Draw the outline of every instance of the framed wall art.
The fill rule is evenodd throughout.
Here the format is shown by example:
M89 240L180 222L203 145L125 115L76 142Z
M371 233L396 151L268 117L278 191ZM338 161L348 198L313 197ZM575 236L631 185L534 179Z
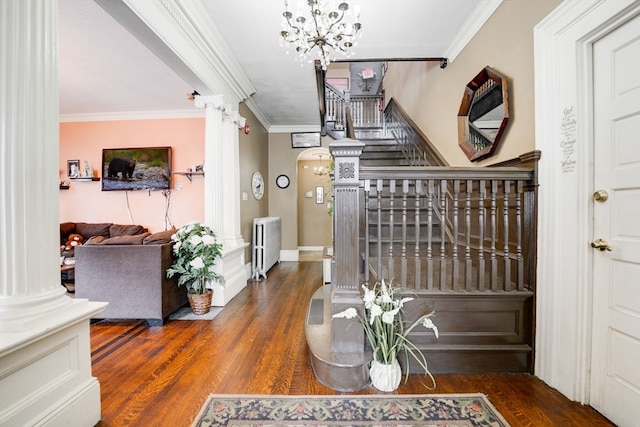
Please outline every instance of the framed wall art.
M324 202L324 187L322 186L317 186L316 189L316 204L323 204Z
M81 176L80 173L80 161L77 159L73 160L68 160L67 163L67 176L70 178L78 178Z
M296 133L291 133L292 148L300 148L321 147L321 139L320 132L300 132Z

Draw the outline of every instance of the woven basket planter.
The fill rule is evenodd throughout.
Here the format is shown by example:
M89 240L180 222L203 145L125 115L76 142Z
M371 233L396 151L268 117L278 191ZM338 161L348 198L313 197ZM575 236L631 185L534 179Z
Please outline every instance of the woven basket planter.
M207 290L206 294L188 294L188 298L189 302L194 314L199 315L205 314L209 312L211 306L213 291Z

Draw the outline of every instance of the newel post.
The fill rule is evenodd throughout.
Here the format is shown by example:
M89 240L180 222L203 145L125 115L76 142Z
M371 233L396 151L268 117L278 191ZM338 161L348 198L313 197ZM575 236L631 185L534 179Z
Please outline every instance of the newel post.
M332 281L331 310L332 314L340 312L350 307L355 307L360 310L362 305L360 288L359 257L359 218L360 214L359 201L359 178L360 158L365 144L353 139L344 139L330 144L329 149L334 159L335 171L333 186L334 206L334 244L335 276ZM340 353L364 353L364 333L357 319L346 319L340 318L332 320L331 352Z

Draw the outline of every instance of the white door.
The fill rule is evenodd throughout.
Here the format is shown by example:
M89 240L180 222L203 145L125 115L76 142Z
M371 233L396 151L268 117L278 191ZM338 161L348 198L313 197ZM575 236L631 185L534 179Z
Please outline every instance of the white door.
M613 422L621 426L638 426L640 418L640 15L593 43L594 94L594 191L605 191L593 203L593 238L598 248L593 248L593 270L592 367L590 404Z

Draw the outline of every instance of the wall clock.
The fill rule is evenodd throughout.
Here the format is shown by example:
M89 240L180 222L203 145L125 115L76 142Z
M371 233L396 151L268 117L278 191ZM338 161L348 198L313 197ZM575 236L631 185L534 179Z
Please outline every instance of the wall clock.
M287 175L281 174L276 179L276 183L279 188L283 189L288 187L290 183L289 177Z
M262 176L260 172L257 171L253 173L251 183L251 187L253 195L257 200L261 200L264 194L264 181Z

